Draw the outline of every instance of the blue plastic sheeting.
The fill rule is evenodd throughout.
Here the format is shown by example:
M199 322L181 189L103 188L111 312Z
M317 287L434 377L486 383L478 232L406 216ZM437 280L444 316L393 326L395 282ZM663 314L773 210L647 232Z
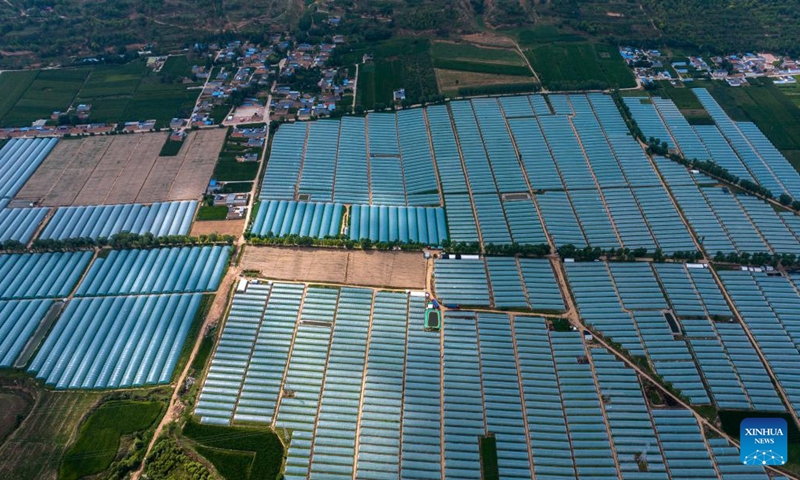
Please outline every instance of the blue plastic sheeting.
M367 120L363 117L356 117L346 116L341 119L340 136L343 140L338 143L338 151L336 161L336 173L334 193L334 201L344 203L369 203L368 153L367 152L365 126Z
M60 298L68 296L86 268L92 257L91 251L63 253L65 252L48 253L0 255L0 299Z
M241 390L243 380L264 313L264 308L270 293L270 285L247 284L245 292L236 291L232 300L231 306L212 360L194 413L199 416L202 423L229 424ZM252 353L257 358L258 351ZM302 294L302 286L298 286L300 291ZM294 317L290 324L294 326ZM297 304L299 307L299 295Z
M280 201L265 201L260 204L256 217L250 231L253 235L282 237L289 235L298 235L304 237L321 238L339 235L344 209L343 205L338 203L299 202L282 200Z
M495 308L528 308L528 303L523 288L519 271L517 264L516 259L512 257L489 257L486 260L493 296Z
M387 475L393 478L399 478L399 460L398 455L401 438L402 401L405 365L406 333L409 329L408 324L408 294L404 293L383 291L376 293L364 383L362 410L359 424L360 441L356 466L357 478L374 478L378 475Z
M20 189L59 141L55 137L45 139L10 139L0 151L0 198L12 198Z
M434 166L431 149L431 142L422 109L410 109L397 112L398 134L403 167L403 177L405 182L408 204L414 206L440 206L440 199L438 193L439 189L434 172Z
M353 426L357 424L366 356L370 312L373 292L368 289L343 288L341 292L333 330L329 357L320 402L320 407L314 441L314 448L310 470L311 478L318 477L330 478L338 474L343 474L351 477L354 470L354 463L356 436L355 428L340 428L341 425Z
M486 151L491 164L498 191L502 193L523 192L528 190L517 153L510 137L508 129L496 98L487 98L485 99L475 99L471 101Z
M465 194L445 194L446 215L449 234L452 241L457 242L477 243L479 238L472 205L469 195ZM800 224L798 228L800 231Z
M569 117L557 116L545 116L538 119L544 135L563 180L565 188L570 189L588 188L595 185L592 173L583 152L572 123Z
M662 448L669 468L672 475L684 478L715 478L716 474L712 460L704 455L698 455L698 452L707 452L703 434L693 414L689 410L653 409L653 420L659 435Z
M552 238L554 243L557 247L570 244L576 247L582 248L588 245L566 192L560 191L552 191L544 194L537 195L536 200L539 206L547 231Z
M579 222L587 239L590 246L604 249L615 248L620 248L620 244L614 228L609 217L609 213L603 202L600 192L593 188L588 190L576 190L570 191L568 195L571 200Z
M398 144L397 127L396 118L394 113L372 113L367 118L368 124L369 146L370 157L379 156L398 156L400 152Z
M648 252L654 252L657 248L654 238L639 206L630 189L626 188L603 189L605 202L624 246L633 250L639 248L646 248Z
M334 185L335 163L334 159L336 155L340 122L324 120L317 122L310 123L307 144L304 155L298 193L309 195L309 200L320 201L331 201Z
M466 172L472 194L481 193L496 193L497 189L487 154L480 135L474 112L469 101L450 102L450 107Z
M489 288L484 261L480 259L476 260L470 259L440 259L435 262L434 272L436 295L440 302L452 304L463 304L473 306L489 306Z
M548 243L544 230L538 216L536 207L529 198L518 200L509 200L503 201L503 206L511 235L514 242L522 245L526 244L537 245Z
M2 208L0 211L0 242L4 242L8 240L15 240L20 242L26 244L31 240L36 230L48 212L47 208Z
M603 399L615 407L606 409L608 424L622 478L636 477L641 473L639 462L629 460L642 451L647 450L647 465L650 475L644 478L668 478L665 463L661 449L649 447L659 444L659 437L654 427L642 389L638 382L636 373L611 353L603 349L597 350L591 349L597 384ZM701 450L702 457L710 467L711 461L705 450ZM706 475L697 478L711 478ZM685 411L691 416L691 411Z
M221 352L218 348L215 358L216 367L213 367L217 381L228 377L228 373L233 372L240 376L244 375L238 402L233 419L238 420L263 423L272 423L283 379L283 375L290 349L303 292L303 286L291 284L274 284L262 320L260 316L254 324L248 320L254 315L258 315L262 306L261 301L254 301L250 311L235 315L231 314L226 325L229 346ZM250 338L239 336L245 333L249 335L251 326L259 328L254 333L253 351L248 364L239 354L238 342L250 342ZM249 291L259 285L249 285Z
M426 108L428 121L435 157L435 161L444 194L467 193L466 181L453 129L451 118L446 105L436 105Z
M484 244L488 244L503 245L512 243L510 233L499 198L497 194L477 194L473 196L473 201Z
M405 380L403 402L403 423L401 443L401 478L410 480L417 479L442 479L441 454L441 427L442 415L440 409L441 403L441 370L430 367L441 361L440 333L436 332L427 332L413 326L424 316L425 305L424 297L411 295L409 303L408 348L406 355Z
M439 245L448 238L444 212L443 208L408 207L353 205L350 211L350 220L349 235L351 239L356 240L367 238L375 242L384 242L399 241L403 243L420 243L430 245Z
M711 158L706 148L700 140L696 132L689 124L672 101L668 99L663 99L655 97L650 99L670 132L684 158L691 159L705 160Z
M371 200L373 204L394 205L407 205L401 160L397 157L370 157Z
M585 95L570 95L570 100L576 112L575 116L572 121L586 156L590 164L599 187L618 187L627 185L627 181L624 177L621 167L612 151L607 137L595 115L593 108Z
M565 455L561 446L570 443L564 405L573 400L568 392L560 393L559 380L554 362L547 326L544 319L540 317L516 316L513 326L516 345L519 352L519 369L520 385L525 398L525 406L528 412L537 412L533 415L526 415L526 420L529 432L547 432L546 441L534 441L535 437L531 438L531 450L534 461L534 470L536 478L545 478L549 475L570 478L575 476L573 455ZM578 453L582 450L580 440L577 439ZM571 409L573 415L577 415L581 409ZM581 464L588 458L581 458Z
M632 190L634 196L661 251L668 255L679 251L686 252L693 251L697 249L687 228L683 222L669 195L663 186L637 188Z
M674 147L675 143L650 99L642 97L623 97L623 101L628 108L632 116L646 138L654 138L667 143L668 147Z
M87 389L124 388L169 383L201 299L201 293L188 295L132 296L97 298L79 298L71 301L44 342L28 371L57 389Z
M737 271L731 270L726 271L720 270L718 273L735 306L759 347L776 378L778 383L784 390L791 408L796 413L800 412L800 373L797 368L800 363L800 353L797 339L800 332L796 318L797 311L800 307L800 297L796 291L797 284L782 276L770 276L762 272Z
M729 444L724 438L707 438L707 442L711 449L714 459L722 478L737 480L769 480L771 476L767 474L763 467L758 466L744 465L740 459L740 450L737 446ZM783 480L778 477L772 477L773 478Z
M227 265L229 248L221 246L205 246L199 247L166 248L146 250L115 250L110 252L106 258L98 258L94 263L76 292L76 296L94 296L163 293L190 293L216 290Z
M37 300L29 301L0 301L0 367L11 367L14 363L52 304L51 300Z
M738 123L732 121L708 91L703 88L691 89L702 105L708 112L736 153L741 162L753 175L757 182L771 191L776 197L781 193L787 193L794 198L800 197L800 175L752 123Z
M520 392L520 378L518 372L510 319L507 315L499 314L480 313L478 317L479 348L481 363L483 394L487 430L495 434L499 474L502 479L531 479L531 466L529 461L527 443L528 435Z
M481 479L480 455L477 438L486 434L481 386L480 360L476 342L476 327L475 314L470 312L455 312L447 315L445 320L443 362L445 366L443 380L444 406L443 410L445 470L449 478Z
M298 123L281 125L272 141L271 150L260 192L260 200L295 200L295 189L300 172L305 144L307 139L308 123L300 122Z
M506 119L525 117L531 117L535 115L529 100L527 96L509 96L507 97L501 97L498 99L503 111L503 113Z
M175 235L188 235L198 203L196 200L175 202L155 203L151 205L133 204L94 206L60 207L46 225L39 238L61 240L73 238L108 238L122 232L127 232L142 235L150 233L156 237Z
M535 189L562 189L563 185L558 171L546 143L538 121L534 118L522 118L518 119L509 119L508 123L515 141L531 187Z
M531 308L534 310L553 311L564 311L565 307L561 292L554 274L552 266L548 260L544 259L533 259L519 258L520 271Z

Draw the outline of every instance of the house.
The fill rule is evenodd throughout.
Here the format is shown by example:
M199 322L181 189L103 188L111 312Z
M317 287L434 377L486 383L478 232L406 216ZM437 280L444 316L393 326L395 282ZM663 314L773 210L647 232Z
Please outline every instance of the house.
M221 188L222 184L221 184L215 179L211 179L207 187L206 192L207 195L213 195L219 192Z
M404 87L394 91L393 94L393 99L395 102L402 101L406 99L406 95Z
M246 153L248 154L237 156L236 159L237 161L242 162L258 162L259 160L259 155L256 153Z
M170 141L181 142L185 139L186 135L186 132L182 130L173 130L170 134L169 139Z
M264 139L262 138L249 138L246 144L247 147L262 147L264 144Z
M247 209L246 206L229 206L228 212L226 216L226 220L236 220L244 218Z
M179 118L172 118L170 122L169 127L174 130L179 129L185 127L188 122L188 120L187 119Z
M229 194L215 194L214 196L213 205L216 206L247 206L249 202L249 193L233 193Z

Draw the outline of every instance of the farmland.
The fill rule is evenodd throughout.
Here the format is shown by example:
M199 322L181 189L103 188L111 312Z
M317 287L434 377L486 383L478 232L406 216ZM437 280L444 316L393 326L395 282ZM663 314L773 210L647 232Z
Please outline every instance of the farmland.
M171 200L199 199L203 194L216 162L216 156L224 142L225 132L222 128L204 131L191 132L184 141L176 156L159 157L167 135L162 133L135 134L88 138L60 143L18 194L18 198L38 202L46 206L79 205L95 205L129 203L147 203Z
M587 89L606 88L616 86L623 88L636 86L633 74L623 61L615 47L611 45L588 43L559 43L535 46L525 52L544 86L552 90Z
M53 111L67 112L70 107L75 108L79 103L92 105L90 122L109 123L157 119L157 126L165 127L170 119L181 114L188 115L200 92L196 83L183 83L182 79L191 75L191 61L187 56L169 57L164 71L156 74L146 68L144 61L138 60L122 65L105 65L53 70L35 70L19 72L7 72L0 75L0 85L7 94L0 101L0 126L25 126L38 119L49 119Z
M37 403L22 425L0 447L0 454L4 460L0 464L0 477L19 479L55 479L58 472L61 455L72 440L84 415L100 400L101 394L93 392L54 392L40 389Z
M59 479L68 480L76 480L105 471L118 454L122 438L138 434L150 428L162 412L163 407L160 402L132 401L111 401L103 404L89 416L80 429L76 440L64 456L59 471ZM141 449L141 437L138 441Z
M530 77L532 75L525 62L516 51L510 49L478 47L474 45L462 43L434 42L432 46L432 53L434 61L434 66L438 69L462 71L489 74Z
M241 262L243 270L262 272L262 275L282 280L333 283L356 285L381 286L396 288L422 288L425 283L426 267L424 259L418 254L403 252L395 252L380 254L372 252L294 248L290 249L267 247L251 247L246 249Z
M48 119L53 111L66 111L72 104L82 87L90 72L89 68L79 68L75 69L51 70L39 71L12 109L2 118L2 126L17 126L30 124L33 120L44 118Z
M277 478L280 472L285 452L281 440L274 431L262 428L228 427L203 425L190 421L184 427L182 434L191 441L197 452L206 457L225 478L248 480L271 480Z

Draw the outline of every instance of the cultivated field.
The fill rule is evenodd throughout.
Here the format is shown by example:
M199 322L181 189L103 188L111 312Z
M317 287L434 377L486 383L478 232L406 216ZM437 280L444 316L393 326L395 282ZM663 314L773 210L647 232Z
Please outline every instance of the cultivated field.
M61 141L17 195L18 199L39 202L45 206L94 205L129 203L148 203L165 201L197 199L201 197L212 174L225 134L224 129L190 132L178 155L170 157L158 157L167 135L158 133L96 137L79 140Z
M435 69L437 81L440 91L446 94L451 93L455 93L459 88L470 87L482 87L491 85L529 83L533 80L529 77L512 75L503 75L440 69Z
M263 276L271 279L399 288L425 289L426 262L422 254L415 252L387 252L332 250L323 249L260 247L246 246L241 265L243 270L260 271Z
M192 227L190 235L197 237L201 235L208 235L214 233L221 235L232 235L237 236L241 235L244 230L245 224L245 220L233 220L203 221L195 222Z
M73 438L80 422L84 415L100 398L101 394L93 392L55 392L43 390L38 403L20 426L0 448L0 478L9 479L30 479L45 480L56 479L62 454L68 444Z
M582 43L568 43L564 44L549 44L536 46L525 52L544 86L552 90L559 90L607 88L613 86L623 88L636 86L635 80L631 70L627 66L614 46L602 44Z

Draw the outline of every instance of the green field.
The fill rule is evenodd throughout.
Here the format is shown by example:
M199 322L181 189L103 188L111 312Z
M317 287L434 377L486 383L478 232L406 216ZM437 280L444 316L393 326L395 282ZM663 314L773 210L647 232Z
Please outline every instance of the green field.
M495 64L525 66L525 62L515 50L500 48L486 48L475 46L470 44L443 42L433 42L431 51L433 56L435 65L439 67L438 62L443 61L460 61L476 63Z
M19 99L2 119L2 126L25 126L37 119L49 119L53 111L65 111L72 103L90 72L89 68L46 70L39 71L35 78L27 87Z
M0 126L26 126L35 120L43 118L49 120L53 111L66 112L70 106L75 107L79 104L92 104L89 122L108 123L156 119L158 128L167 126L171 118L180 115L188 116L201 90L187 88L198 84L185 84L181 82L182 75L190 74L189 58L183 57L170 57L164 68L167 72L156 74L147 69L144 61L139 60L123 65L104 65L65 69L16 72L7 72L0 75L0 91L5 93L0 99Z
M270 429L262 428L238 427L227 427L207 425L202 425L191 420L184 426L183 435L194 443L199 452L204 451L211 454L207 459L212 462L217 470L221 472L242 472L242 465L243 455L254 455L248 474L245 476L225 477L240 480L273 480L277 478L282 466L285 450L283 444L277 434Z
M438 94L430 43L428 39L396 39L376 45L372 48L360 47L352 52L342 56L344 60L353 60L360 63L360 53L372 52L374 62L359 65L357 104L369 109L389 106L392 102L392 91L402 87L406 88L406 98L414 103Z
M170 56L165 63L160 72L160 73L176 77L182 76L185 77L191 77L192 73L191 71L193 64L187 56L182 55L180 56Z
M59 480L74 480L102 472L108 468L118 453L121 437L146 430L156 421L162 411L161 402L113 401L104 404L92 413L80 429L78 438L64 456L59 472Z
M221 220L225 220L228 212L228 207L223 205L217 206L202 205L198 210L196 218L196 221L204 221Z
M610 45L589 43L569 43L565 44L549 44L536 46L525 52L544 86L552 90L591 89L601 89L615 87L624 88L635 87L636 83L632 72L623 61L616 48Z
M15 104L38 75L38 71L16 71L12 72L5 72L0 75L0 92L4 92L0 97L0 120L4 118L5 116Z

